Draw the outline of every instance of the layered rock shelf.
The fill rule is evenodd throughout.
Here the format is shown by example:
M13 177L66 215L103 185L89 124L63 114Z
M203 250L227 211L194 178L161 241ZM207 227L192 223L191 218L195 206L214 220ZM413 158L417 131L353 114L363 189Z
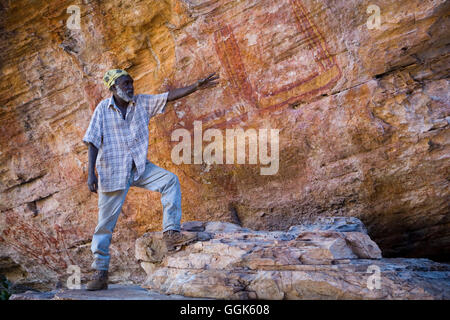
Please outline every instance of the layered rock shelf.
M160 232L148 232L136 241L136 257L147 274L147 278L143 286L149 289L158 291L163 294L174 294L199 298L234 299L450 299L450 265L439 263L426 259L382 258L381 251L377 245L367 234L363 225L358 219L339 217L320 219L311 224L294 226L286 232L274 231L256 231L226 222L190 222L183 224L183 232L198 232L198 241L181 248L176 252L168 254Z

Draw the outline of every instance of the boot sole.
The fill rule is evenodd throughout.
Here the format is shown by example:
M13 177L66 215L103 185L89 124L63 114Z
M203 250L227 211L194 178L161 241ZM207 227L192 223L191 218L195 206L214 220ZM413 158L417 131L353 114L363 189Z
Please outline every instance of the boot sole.
M183 242L182 243L178 243L174 245L173 245L169 248L168 246L167 248L168 252L175 252L181 250L182 246L189 244L198 240L197 236L196 238L191 239Z

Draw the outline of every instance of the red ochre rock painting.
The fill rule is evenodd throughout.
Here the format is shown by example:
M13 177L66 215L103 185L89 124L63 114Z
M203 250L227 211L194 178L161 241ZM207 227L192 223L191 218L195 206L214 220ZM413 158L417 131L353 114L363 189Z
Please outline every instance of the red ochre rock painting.
M65 233L72 231L65 230L57 224L53 225L54 235L51 235L39 228L31 224L26 222L21 218L14 214L6 214L5 222L9 227L5 229L1 232L0 242L5 242L15 250L19 255L33 259L37 265L41 265L59 274L65 274L68 264L75 264L67 247L65 239Z
M222 67L226 73L222 76L228 79L234 96L237 100L242 102L248 107L247 111L225 109L217 110L199 117L193 120L201 121L204 129L212 127L217 128L229 127L248 120L249 112L255 112L259 117L297 102L311 99L332 88L340 78L342 74L334 56L330 53L325 39L309 15L306 9L299 0L290 0L290 12L286 12L287 16L294 17L296 31L302 36L301 40L306 42L308 54L312 56L312 61L307 62L315 66L306 74L302 70L298 70L297 77L293 78L291 82L280 86L276 86L277 78L270 79L270 87L261 87L251 81L246 67L248 63L254 63L254 61L247 62L241 53L242 49L240 46L233 26L240 26L243 21L221 21L218 29L213 34L215 48ZM193 121L184 127L192 128ZM246 36L241 31L238 36ZM253 26L255 30L259 27Z

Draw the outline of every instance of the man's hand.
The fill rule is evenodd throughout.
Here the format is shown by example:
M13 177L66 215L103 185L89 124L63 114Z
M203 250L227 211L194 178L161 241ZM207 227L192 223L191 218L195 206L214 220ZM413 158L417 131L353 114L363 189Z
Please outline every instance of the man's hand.
M219 78L219 76L213 77L216 73L217 72L214 72L207 77L199 80L197 81L193 84L186 87L170 90L168 96L167 101L171 101L179 99L188 95L200 89L204 89L213 87L219 83L214 81L215 80Z
M98 185L98 180L96 175L95 172L90 172L88 176L88 180L87 183L90 191L96 193L97 193Z
M212 87L218 84L219 83L213 80L215 80L219 78L219 76L212 77L216 74L215 72L211 74L208 77L198 80L196 84L197 85L197 89L201 89L200 90Z

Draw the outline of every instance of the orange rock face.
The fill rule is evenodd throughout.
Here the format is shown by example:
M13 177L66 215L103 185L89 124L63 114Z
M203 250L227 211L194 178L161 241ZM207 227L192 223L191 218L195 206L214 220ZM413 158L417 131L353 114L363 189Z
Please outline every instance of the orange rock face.
M105 71L113 67L126 69L134 78L136 93L158 93L187 85L215 71L220 74L219 85L170 103L166 113L150 120L149 160L177 174L183 188L183 221L197 220L238 222L253 229L282 230L320 216L352 216L361 219L385 256L424 257L447 261L449 256L449 135L450 107L448 72L448 4L444 1L377 1L375 12L370 1L265 0L231 1L182 0L129 2L120 0L34 2L19 0L1 4L0 122L0 271L15 279L27 278L29 282L52 282L65 273L69 265L79 265L83 275L88 273L91 261L90 242L97 218L97 196L87 189L87 149L81 140L97 103L110 95L101 80ZM177 143L170 138L175 129L186 129L194 136L194 121L202 122L202 130L215 129L225 137L227 129L256 129L271 128L279 130L278 169L274 175L260 175L261 157L256 164L225 162L225 153L231 149L223 139L224 164L191 163L174 164L171 154ZM144 275L134 259L134 242L144 232L161 230L162 210L158 194L131 188L115 231L111 248L113 276L117 279L143 280ZM203 136L203 150L209 144ZM76 26L78 11L80 29Z

